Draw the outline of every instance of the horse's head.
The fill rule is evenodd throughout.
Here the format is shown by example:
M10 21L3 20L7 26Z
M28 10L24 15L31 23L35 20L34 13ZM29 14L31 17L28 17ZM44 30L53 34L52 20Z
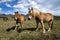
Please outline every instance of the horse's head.
M15 12L14 11L15 15L14 19L17 20L18 14L18 12Z
M33 13L33 8L28 8L28 20L29 20L34 16Z

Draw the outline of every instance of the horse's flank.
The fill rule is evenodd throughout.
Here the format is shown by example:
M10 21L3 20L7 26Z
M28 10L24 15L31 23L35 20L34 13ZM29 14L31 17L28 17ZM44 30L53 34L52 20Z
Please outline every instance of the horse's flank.
M47 13L45 14L40 12L36 17L39 17L39 19L44 21L49 22L51 19L53 22L53 15L51 13Z

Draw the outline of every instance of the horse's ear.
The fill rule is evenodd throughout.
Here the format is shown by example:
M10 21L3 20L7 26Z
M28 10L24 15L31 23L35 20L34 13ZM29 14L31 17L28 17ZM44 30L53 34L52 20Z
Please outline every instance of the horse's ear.
M27 9L30 10L30 8Z
M18 13L18 12L19 11L15 12Z
M33 8L30 9L33 10Z
M17 12L19 11L15 12L13 13L19 13Z

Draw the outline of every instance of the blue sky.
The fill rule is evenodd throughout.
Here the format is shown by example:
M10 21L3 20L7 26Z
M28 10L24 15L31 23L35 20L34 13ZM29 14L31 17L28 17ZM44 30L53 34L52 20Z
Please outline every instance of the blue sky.
M54 15L60 16L60 0L0 0L0 13L9 14L14 14L15 11L17 11L21 14L28 14L28 8L32 7L37 9L43 12L49 12L53 14Z

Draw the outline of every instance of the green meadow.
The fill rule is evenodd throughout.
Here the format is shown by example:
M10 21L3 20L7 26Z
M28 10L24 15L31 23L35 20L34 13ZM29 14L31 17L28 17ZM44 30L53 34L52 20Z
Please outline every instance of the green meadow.
M11 29L9 31L7 31L9 28L12 28L13 26L15 26L15 20L12 18L9 17L7 21L3 21L3 19L2 18L0 18L0 40L60 40L60 17L54 17L54 25L53 25L53 29L49 32L46 30L46 33L45 34L42 34L41 30L42 30L42 28L41 25L39 24L39 27L40 28L39 31L36 32L34 29L31 29L31 28L36 28L36 23L35 23L35 20L32 19L32 20L29 21L29 20L27 20L23 23L23 27L25 30L22 31L20 29L19 31L21 31L21 32L19 32L13 29ZM45 23L45 29L48 29L48 26L47 23ZM30 30L27 29L30 28ZM20 25L18 24L18 25ZM20 27L20 26L19 27Z

